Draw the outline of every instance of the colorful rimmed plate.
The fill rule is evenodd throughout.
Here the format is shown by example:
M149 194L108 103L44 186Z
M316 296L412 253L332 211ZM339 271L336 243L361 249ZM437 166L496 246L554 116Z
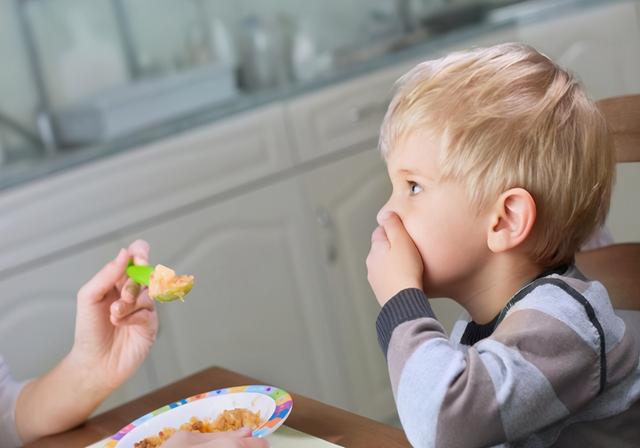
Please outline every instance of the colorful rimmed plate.
M293 403L290 394L283 390L272 386L264 385L248 385L216 390L196 395L167 405L137 419L117 432L107 442L104 448L133 448L135 443L147 437L156 435L165 427L177 428L184 423L189 421L191 417L215 419L222 411L237 408L244 408L254 412L259 412L261 417L265 422L251 434L255 437L264 437L276 430L285 420L291 412Z

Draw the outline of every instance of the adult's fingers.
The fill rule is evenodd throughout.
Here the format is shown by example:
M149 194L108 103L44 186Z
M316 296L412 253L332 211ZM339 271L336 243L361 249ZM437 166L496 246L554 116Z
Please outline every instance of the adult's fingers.
M265 439L250 438L251 430L243 429L238 431L217 433L203 433L178 431L165 442L167 448L183 447L216 448L268 448L268 443Z
M264 439L255 438L251 438L249 439L244 439L239 442L239 447L237 448L269 448L269 443Z
M113 302L110 309L111 315L111 319L114 324L119 324L130 316L132 316L143 310L153 312L155 308L155 303L148 295L148 291L145 287L133 300L122 298Z
M133 259L135 265L144 265L148 264L149 255L150 247L149 243L142 239L138 239L131 243L128 248L128 252Z
M121 295L121 300L127 303L133 304L136 300L138 296L141 292L142 287L131 279L127 279L121 287L120 293Z
M105 265L91 280L81 287L78 293L78 299L83 302L96 303L101 301L111 289L113 289L118 281L123 275L128 263L128 250L121 249L116 258Z
M127 249L130 259L136 265L147 265L149 261L148 262L150 246L145 240L137 239L129 245ZM122 290L125 286L128 280L129 280L127 276L123 275L116 284L117 290Z
M126 318L119 319L111 315L110 320L113 325L122 327L127 326L137 326L146 327L155 320L158 319L152 310L143 309L135 312L125 317Z

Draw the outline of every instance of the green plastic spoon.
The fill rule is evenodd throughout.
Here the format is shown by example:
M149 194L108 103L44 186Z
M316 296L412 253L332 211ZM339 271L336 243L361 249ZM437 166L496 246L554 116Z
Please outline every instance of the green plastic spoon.
M193 286L193 276L178 276L188 279L180 283L171 285L160 290L156 289L154 295L151 294L153 287L150 288L150 297L159 302L170 302L178 300L184 301L184 296L190 292ZM150 286L150 277L157 267L146 265L135 265L131 261L126 270L126 275L136 283L142 285ZM159 264L157 268L160 273L169 271L175 274L172 270Z
M135 282L141 285L149 286L150 276L156 267L147 265L134 265L131 261L126 270L127 276Z

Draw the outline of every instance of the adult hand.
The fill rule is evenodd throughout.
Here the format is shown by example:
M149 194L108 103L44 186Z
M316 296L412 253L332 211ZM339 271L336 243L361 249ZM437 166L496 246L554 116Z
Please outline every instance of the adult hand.
M19 395L16 405L15 417L18 433L24 444L47 435L70 429L85 420L108 395L131 376L145 359L156 337L158 324L154 303L148 296L145 288L140 288L126 279L125 270L131 257L138 264L147 264L149 245L140 240L133 243L127 250L122 249L116 258L109 263L81 288L77 296L76 328L74 345L70 353L50 371L26 384Z
M78 291L75 341L70 357L86 367L88 375L96 381L96 385L102 385L109 390L115 389L128 379L142 363L148 354L157 334L158 322L154 301L149 298L146 287L141 287L126 277L125 270L131 258L137 264L148 264L149 244L142 240L137 240L130 245L128 249L122 249L116 258L107 264L87 283Z
M247 429L242 429L238 431L218 433L209 433L189 432L179 431L173 434L162 446L164 448L181 448L186 447L209 448L268 448L269 444L266 440L257 438L251 438L251 430Z
M398 215L392 212L387 212L378 218L379 225L372 234L371 241L371 248L366 261L369 282L378 301L381 306L403 289L412 288L423 289L422 281L424 268L420 254Z

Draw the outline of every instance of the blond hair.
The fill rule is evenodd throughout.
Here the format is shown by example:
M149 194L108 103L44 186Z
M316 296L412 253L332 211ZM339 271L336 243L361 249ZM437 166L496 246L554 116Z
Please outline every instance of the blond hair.
M531 254L534 261L544 266L554 266L572 261L576 251L605 219L608 212L614 175L614 152L606 124L595 104L589 99L577 79L530 46L512 43L454 53L443 58L419 64L400 79L382 125L380 137L380 149L386 158L398 141L415 130L435 131L446 142L441 164L443 178L462 181L479 210L489 205L503 192L510 188L521 187L531 194L536 204L537 217L532 234Z

